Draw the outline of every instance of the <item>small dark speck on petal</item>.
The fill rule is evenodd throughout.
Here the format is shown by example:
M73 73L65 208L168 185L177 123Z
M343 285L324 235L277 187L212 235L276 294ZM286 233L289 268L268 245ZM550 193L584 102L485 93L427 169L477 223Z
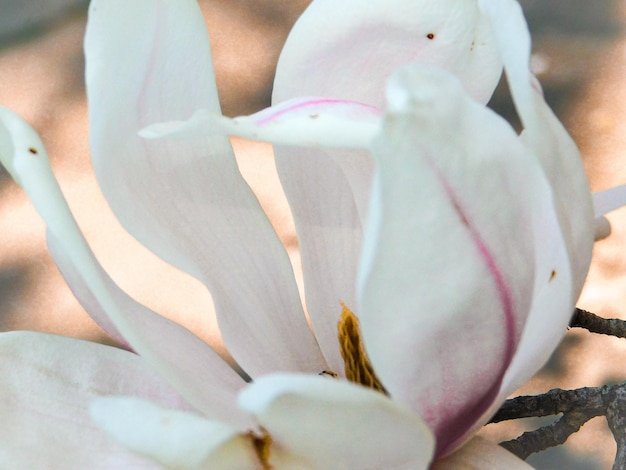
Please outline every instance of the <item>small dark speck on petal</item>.
M27 150L32 154L37 155L38 153L37 149L33 147L31 147Z
M435 38L435 34L434 33L430 33L426 36L429 40L433 40Z

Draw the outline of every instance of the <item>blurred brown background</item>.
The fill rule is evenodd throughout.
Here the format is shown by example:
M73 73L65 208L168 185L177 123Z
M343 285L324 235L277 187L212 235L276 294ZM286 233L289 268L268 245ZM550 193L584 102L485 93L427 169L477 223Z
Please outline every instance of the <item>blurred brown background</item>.
M89 157L82 49L87 0L0 0L0 103L20 113L36 127L46 143L55 170L71 206L99 258L119 284L140 301L177 320L211 342L215 338L210 298L198 283L164 265L123 232L106 206L93 177ZM580 146L594 191L626 182L626 3L622 0L522 0L534 37L533 67L544 85L546 96ZM78 306L45 251L44 226L19 188L0 169L0 330L33 329L106 342L110 341ZM276 58L290 27L309 0L206 0L201 2L211 30L220 90L225 112L231 115L248 113L267 105ZM626 341L572 330L551 362L522 392L539 393L553 387L572 388L626 380ZM595 246L594 263L579 306L607 316L626 318L626 209L612 213L613 235ZM568 441L568 445L533 456L529 461L538 468L610 469L615 446L603 418L596 418ZM278 185L269 148L236 142L241 166L296 260L293 230L284 198L275 195ZM507 427L489 426L485 433L496 438L511 438L526 427L536 427L546 421L533 420ZM493 99L493 107L510 116L511 111L501 92Z

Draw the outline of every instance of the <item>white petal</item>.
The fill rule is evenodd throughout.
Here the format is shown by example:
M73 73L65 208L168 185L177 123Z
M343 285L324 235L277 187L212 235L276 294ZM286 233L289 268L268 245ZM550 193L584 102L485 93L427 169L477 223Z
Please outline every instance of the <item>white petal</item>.
M89 417L89 403L96 397L113 394L125 394L146 398L167 406L188 409L186 402L167 384L158 377L139 356L119 349L60 336L29 332L9 332L0 334L0 372L2 379L0 390L0 419L4 425L0 427L0 459L3 468L22 469L83 469L156 468L148 462L126 451L94 426Z
M96 260L71 213L51 170L45 149L36 133L21 118L5 108L0 108L0 133L10 131L11 153L7 153L5 143L0 144L0 160L24 189L47 225L49 239L61 266L82 302L93 305L96 318L108 319L126 342L168 380L195 406L210 414L228 417L236 421L245 422L246 418L234 407L234 392L244 383L210 347L183 328L157 315L133 301L114 284ZM196 361L207 360L204 365ZM175 346L185 344L180 349ZM210 389L214 396L206 392Z
M137 302L120 289L105 272L91 253L87 253L77 262L70 249L50 232L48 241L51 254L73 293L93 318L101 325L114 327L113 334L124 342L128 339L129 345L149 363L191 403L208 416L224 419L240 424L248 424L249 420L235 407L234 399L238 390L244 386L244 381L222 358L205 343L185 328L153 312ZM88 269L95 270L99 278L97 283L80 276ZM121 332L116 326L121 321Z
M324 96L358 101L381 107L384 103L384 84L395 69L409 63L425 63L439 66L459 76L472 96L484 102L488 100L500 77L502 64L488 23L479 10L475 0L370 0L365 8L360 0L343 0L339 6L334 0L317 0L309 5L292 29L280 57L274 85L274 102L297 96Z
M529 379L548 359L563 337L570 319L588 270L595 231L598 224L594 221L590 193L579 153L572 140L543 99L540 86L529 70L530 36L519 4L512 0L480 0L481 7L491 19L504 58L509 86L525 129L521 137L523 141L538 157L553 189L553 197L558 216L556 222L547 213L537 232L537 244L545 249L542 256L537 258L538 265L549 269L550 263L561 263L565 255L569 258L569 268L565 269L554 269L556 274L547 281L537 275L533 298L533 302L517 352L504 379L497 399L481 420L486 420L506 397ZM557 236L559 232L563 234L564 246Z
M126 397L108 397L95 400L91 406L91 415L96 424L130 450L159 462L169 468L184 470L196 470L200 468L222 470L237 470L254 469L258 467L258 460L251 440L245 437L238 429L220 422L210 421L193 414L161 407L148 401Z
M439 452L444 452L476 422L496 398L503 377L516 350L532 302L535 284L548 284L553 276L567 278L570 266L563 250L552 250L564 244L558 229L543 241L544 225L557 219L548 182L538 162L504 120L466 95L457 79L446 72L426 65L403 68L389 83L389 103L383 131L372 150L379 163L360 275L360 317L367 351L379 378L393 397L415 409L435 430ZM571 285L558 283L557 293L569 300Z
M487 24L481 16L473 0L416 0L368 1L366 8L360 0L344 0L339 6L335 0L315 0L305 11L293 27L280 57L274 82L273 103L278 103L300 96L322 96L360 102L379 107L383 105L384 85L388 76L399 66L409 62L435 63L457 73L474 95L487 101L501 74L501 66ZM340 313L339 300L354 306L354 278L357 268L363 226L367 216L367 209L373 166L370 156L364 152L303 150L278 147L276 153L277 168L294 216L301 249L308 310L317 336L331 368L338 368L341 360L334 342L334 326Z
M261 378L240 394L241 406L256 415L263 428L269 431L273 441L270 451L270 464L273 450L301 459L309 468L318 469L426 469L431 460L434 445L433 436L421 419L379 392L343 381L316 376L292 375L272 375Z
M590 261L595 229L592 204L588 182L580 154L574 142L550 109L543 97L540 85L529 69L530 59L530 35L519 3L514 0L479 0L480 7L489 18L497 40L501 55L504 60L507 79L516 107L524 128L522 139L539 158L547 175L553 189L561 227L564 234L572 266L574 287L572 291L573 303L577 300L586 277Z
M91 3L85 46L92 153L96 174L108 201L124 226L138 239L162 258L203 281L209 288L215 302L219 326L228 349L250 375L277 370L320 370L326 367L304 315L288 256L255 197L240 175L228 139L220 135L199 140L149 141L138 137L139 130L152 123L188 119L198 107L219 112L206 26L195 0L173 2L102 0Z
M367 148L378 131L380 122L380 110L371 106L349 101L321 98L295 98L248 116L229 118L208 110L197 110L189 121L176 121L149 126L140 132L140 136L147 138L160 138L164 137L177 138L201 138L210 135L230 135L258 141L264 141L279 144L312 147Z

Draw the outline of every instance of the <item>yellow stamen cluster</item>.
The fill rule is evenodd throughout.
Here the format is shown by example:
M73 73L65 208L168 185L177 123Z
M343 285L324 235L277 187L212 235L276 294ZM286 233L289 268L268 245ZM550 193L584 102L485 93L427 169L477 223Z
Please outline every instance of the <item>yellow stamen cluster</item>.
M342 302L342 314L338 324L338 338L341 352L345 365L345 372L347 380L376 390L386 394L386 391L374 371L365 351L361 338L359 322L355 314L347 307Z

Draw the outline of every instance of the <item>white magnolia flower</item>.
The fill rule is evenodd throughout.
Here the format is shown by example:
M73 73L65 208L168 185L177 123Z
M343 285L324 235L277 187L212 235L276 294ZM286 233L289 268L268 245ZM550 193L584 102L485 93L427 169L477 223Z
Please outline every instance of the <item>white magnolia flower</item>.
M315 0L295 26L279 59L273 100L283 105L234 122L221 117L204 23L195 1L97 0L91 4L86 43L92 158L103 192L125 227L155 253L203 281L212 292L225 345L253 382L249 384L212 349L188 331L141 306L119 289L98 264L74 221L50 169L42 142L33 130L10 111L0 109L0 159L28 194L47 224L50 250L75 294L97 322L135 353L39 333L0 333L1 415L9 423L0 434L0 456L13 466L71 468L145 468L153 461L171 468L421 468L463 446L437 465L473 464L480 468L526 465L495 445L470 437L511 392L543 365L563 335L589 266L594 224L590 195L577 149L547 106L528 68L530 40L518 3L513 0L379 1L374 2ZM303 258L309 327L285 250L240 174L225 133L238 133L277 142L277 165L296 223ZM483 106L500 75L501 57L525 131L519 138L503 120ZM423 65L402 68L390 81L384 107L384 83L394 69L412 61ZM607 209L619 203L620 195L603 195ZM129 450L130 454L94 426L94 422Z

